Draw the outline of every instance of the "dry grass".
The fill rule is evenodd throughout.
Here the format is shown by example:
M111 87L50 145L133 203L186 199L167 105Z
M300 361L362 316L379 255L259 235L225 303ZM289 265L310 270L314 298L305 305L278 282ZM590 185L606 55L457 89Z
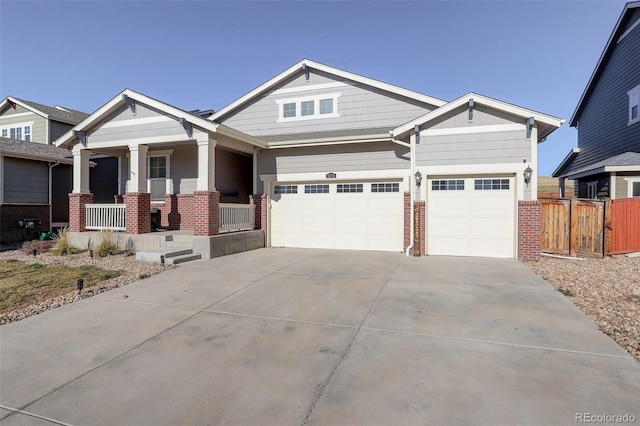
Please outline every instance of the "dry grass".
M109 230L102 230L97 244L94 250L95 255L99 257L104 257L109 255L113 255L117 254L121 252L118 246L117 238L113 231Z
M74 254L80 252L80 250L72 246L70 240L70 231L68 227L66 227L59 230L57 234L53 236L53 241L56 243L51 252L57 255L65 255Z
M558 178L549 177L543 176L539 176L538 179L537 189L538 191L538 197L558 197ZM570 196L574 193L574 181L566 180L565 183L565 193Z
M0 264L0 292L2 296L0 300L0 314L25 307L67 293L76 289L77 281L81 277L84 281L84 285L88 287L97 283L120 275L123 271L105 270L90 266L70 267L62 265L45 265L38 263L29 264L16 260L2 260Z

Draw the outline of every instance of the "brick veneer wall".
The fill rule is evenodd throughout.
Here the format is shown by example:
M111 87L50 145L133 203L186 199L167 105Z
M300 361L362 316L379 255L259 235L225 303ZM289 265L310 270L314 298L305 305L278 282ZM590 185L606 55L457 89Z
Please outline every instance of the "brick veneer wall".
M93 194L89 193L69 193L69 229L73 232L82 232L86 231L86 219L85 204L93 204Z
M154 203L154 207L160 208L161 216L161 222L160 226L169 229L190 230L194 229L194 194L166 194L164 203Z
M520 260L539 260L541 251L541 206L539 201L518 201L518 247L517 258Z
M193 195L194 205L194 236L209 236L219 234L219 202L220 196L219 192L203 191L195 191Z
M44 232L49 231L50 227L49 204L28 205L26 204L0 204L0 244L22 241L23 237L23 229L18 225L18 221L28 218L37 218L41 220L41 224L35 231Z
M426 205L426 201L416 201L415 204L415 209L420 218L420 230L419 230L421 238L420 239L420 251L421 255L426 255Z
M409 192L405 192L404 195L404 239L403 252L410 245L411 223L411 201Z
M150 197L150 193L128 193L124 195L124 202L126 206L126 232L130 234L141 234L151 232Z
M250 199L250 203L255 206L255 229L260 229L264 231L265 245L266 247L267 238L266 240L267 230L267 196L263 194L259 194L257 195L251 195Z

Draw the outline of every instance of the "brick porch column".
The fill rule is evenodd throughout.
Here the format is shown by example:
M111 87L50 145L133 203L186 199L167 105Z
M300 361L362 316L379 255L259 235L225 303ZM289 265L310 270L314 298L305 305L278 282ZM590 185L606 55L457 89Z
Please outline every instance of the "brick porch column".
M85 205L93 203L94 195L91 193L69 193L69 229L73 232L82 232L86 231L86 218Z
M518 201L518 247L517 256L518 260L539 260L541 251L541 206L539 201L535 200L531 201Z
M409 192L404 192L404 232L403 230L404 240L403 251L407 249L410 244L411 220L411 200Z
M416 201L414 209L415 209L415 214L419 216L420 222L420 227L419 231L420 235L420 247L419 247L421 255L426 255L426 231L425 233L426 227L426 201Z
M266 230L267 224L267 196L263 194L256 195L252 195L250 201L255 207L255 229L261 229Z
M210 236L219 234L219 203L220 193L215 191L194 191L194 236Z
M150 193L128 193L123 196L126 207L126 232L130 234L141 234L151 232L150 195Z

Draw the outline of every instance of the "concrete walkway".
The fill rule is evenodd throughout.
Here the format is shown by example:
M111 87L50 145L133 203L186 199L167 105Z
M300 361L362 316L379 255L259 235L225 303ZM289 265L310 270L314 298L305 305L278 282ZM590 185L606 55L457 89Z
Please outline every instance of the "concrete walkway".
M394 253L280 249L263 249L205 261L198 261L115 290L0 328L0 416L2 425L167 425L188 424L289 425L546 424L575 424L579 415L632 415L640 423L640 365L614 343L560 293L515 260L434 257L410 258Z

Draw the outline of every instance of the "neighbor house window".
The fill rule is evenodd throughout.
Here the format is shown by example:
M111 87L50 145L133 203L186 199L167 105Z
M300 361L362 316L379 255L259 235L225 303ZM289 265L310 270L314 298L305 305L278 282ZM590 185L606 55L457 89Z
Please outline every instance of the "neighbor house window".
M289 121L313 119L339 117L337 110L337 101L342 93L327 94L303 97L291 99L277 100L276 103L279 109L279 115L278 122Z
M629 125L640 121L640 85L634 88L628 92L629 102L629 121L628 123Z
M445 191L464 190L464 180L460 179L450 179L446 180L432 180L432 191Z
M587 184L587 198L589 199L593 199L597 198L597 182L590 182L588 183Z
M640 195L640 180L636 180L632 181L628 181L628 188L629 189L628 194L629 197L639 197Z

